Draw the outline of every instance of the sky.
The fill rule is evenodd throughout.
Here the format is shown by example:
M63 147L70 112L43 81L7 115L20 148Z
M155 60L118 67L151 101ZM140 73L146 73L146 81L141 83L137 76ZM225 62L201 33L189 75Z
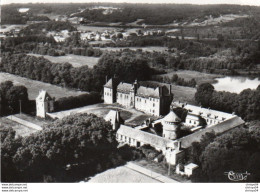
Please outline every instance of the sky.
M18 3L72 3L70 2L77 3L86 3L101 2L105 2L124 3L174 3L183 4L181 3L190 4L232 4L249 5L253 5L260 6L260 0L0 0L1 2L1 4Z

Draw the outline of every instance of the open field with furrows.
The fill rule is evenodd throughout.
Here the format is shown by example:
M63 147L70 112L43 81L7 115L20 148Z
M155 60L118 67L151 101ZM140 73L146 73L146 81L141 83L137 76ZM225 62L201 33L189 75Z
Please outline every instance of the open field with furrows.
M122 47L124 48L120 47L112 47L100 48L101 50L112 51L118 51L126 49L135 50L141 49L141 50L145 52L148 51L146 52L151 52L155 51L158 52L162 52L167 51L168 48L167 47L153 46L150 46L146 47Z
M213 83L218 82L214 79L217 78L223 77L223 75L213 74L199 72L195 71L183 70L179 70L177 71L170 71L166 74L160 75L161 76L168 76L170 78L175 74L179 75L177 76L181 78L182 78L187 81L191 80L193 77L196 80L197 84L208 83Z
M35 129L29 128L13 121L8 119L4 117L0 118L0 129L4 128L2 126L8 127L12 127L16 133L16 137L20 136L24 137L22 136L27 136L33 133L37 132L37 130Z
M78 91L70 89L64 88L54 85L47 83L42 82L29 79L18 76L12 74L0 72L0 83L9 80L7 81L11 81L15 84L13 85L21 85L25 86L28 90L28 93L29 99L34 100L38 95L40 90L46 90L51 96L56 98L56 99L64 97L82 95L80 94L87 93L87 92Z
M50 61L54 63L63 63L67 62L71 64L72 64L73 67L79 67L87 65L90 69L91 68L98 63L99 58L97 57L93 57L83 56L68 54L70 55L60 56L51 56L47 55L33 54L27 54L29 55L37 57L41 57L42 56Z

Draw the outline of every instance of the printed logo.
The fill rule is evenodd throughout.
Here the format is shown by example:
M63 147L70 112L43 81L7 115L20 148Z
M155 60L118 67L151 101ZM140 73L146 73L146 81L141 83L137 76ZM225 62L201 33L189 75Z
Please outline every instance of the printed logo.
M246 171L245 173L235 173L234 171L230 171L228 172L224 172L224 174L228 176L229 180L234 181L243 181L247 180L247 176L248 176L251 174Z

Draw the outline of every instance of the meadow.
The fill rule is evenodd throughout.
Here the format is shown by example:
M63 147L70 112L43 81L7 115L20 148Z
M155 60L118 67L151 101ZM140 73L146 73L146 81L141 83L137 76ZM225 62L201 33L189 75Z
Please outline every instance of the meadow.
M87 92L78 91L61 87L47 83L42 82L34 80L29 79L11 74L7 73L0 72L0 83L4 82L5 81L11 81L15 84L13 85L21 85L25 86L28 90L28 93L29 99L34 100L38 95L40 90L46 90L51 96L56 98L57 99L64 97L81 95L82 94Z
M43 56L44 58L49 60L50 61L54 63L63 63L67 62L71 64L72 64L73 67L79 67L87 65L90 69L91 68L98 63L99 58L98 57L94 57L82 56L69 54L64 56L51 56L47 55L33 54L27 54L31 56L39 57Z
M162 76L168 76L170 78L175 74L179 75L177 76L181 78L182 78L186 81L188 81L192 79L195 79L197 83L197 84L206 83L213 83L218 82L214 79L217 78L223 77L223 75L213 74L199 72L195 71L184 70L172 71L173 70L169 71L168 70L167 74L159 75Z

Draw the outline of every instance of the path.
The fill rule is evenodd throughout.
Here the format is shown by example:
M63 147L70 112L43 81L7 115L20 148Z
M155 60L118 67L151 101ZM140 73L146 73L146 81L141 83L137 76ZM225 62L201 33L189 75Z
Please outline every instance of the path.
M20 124L30 128L38 130L42 130L42 127L40 126L25 120L24 120L12 115L5 117Z

